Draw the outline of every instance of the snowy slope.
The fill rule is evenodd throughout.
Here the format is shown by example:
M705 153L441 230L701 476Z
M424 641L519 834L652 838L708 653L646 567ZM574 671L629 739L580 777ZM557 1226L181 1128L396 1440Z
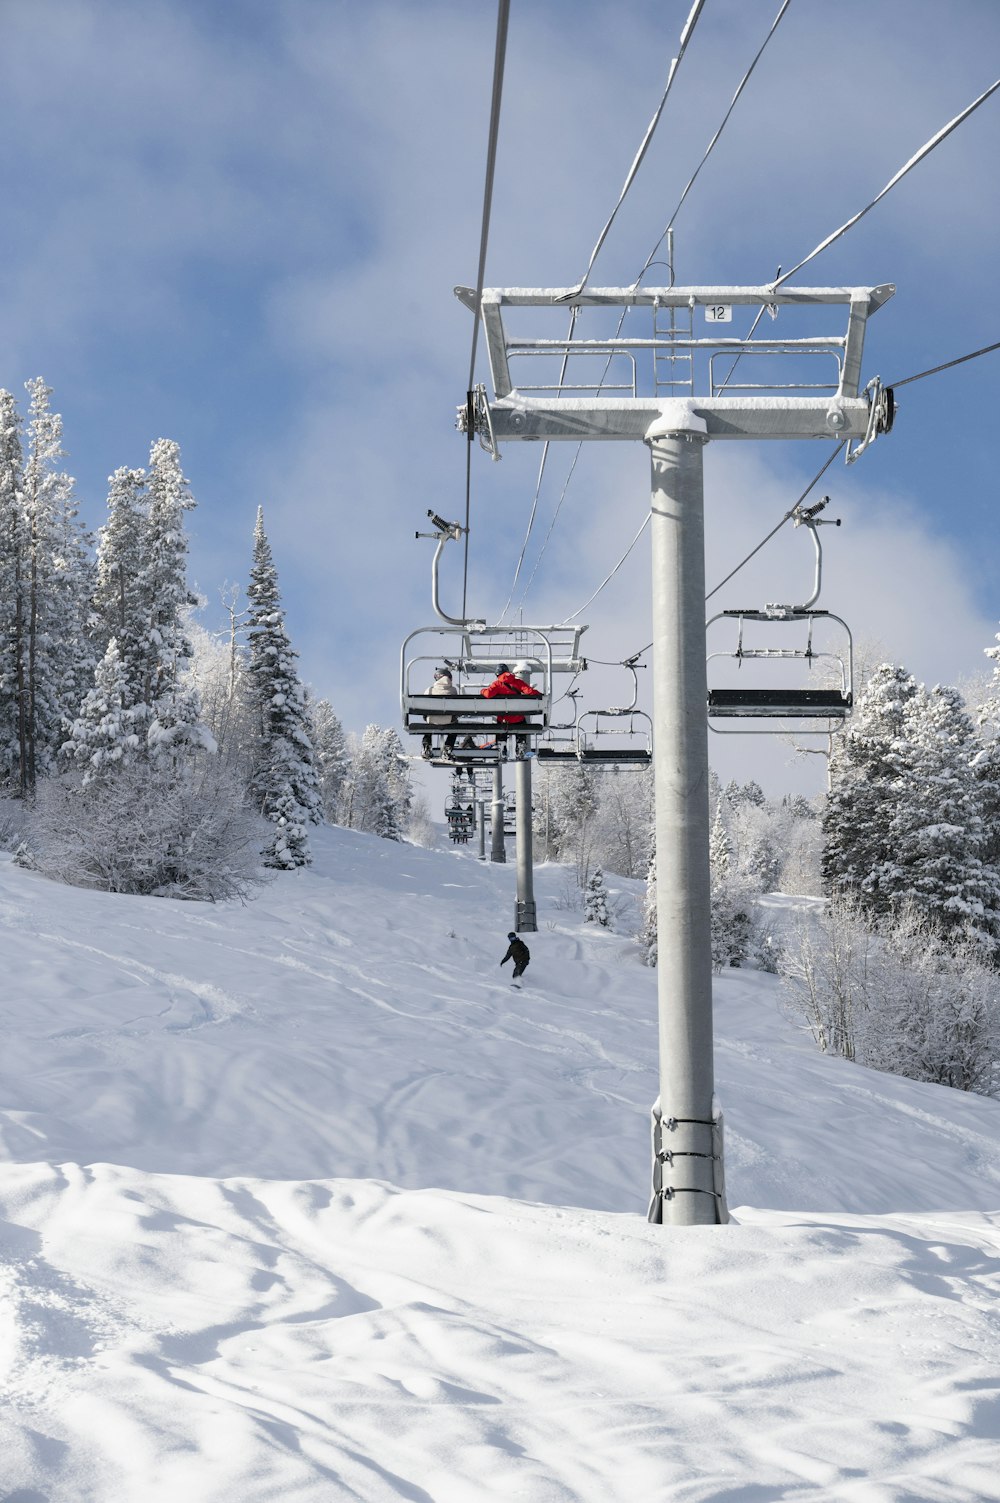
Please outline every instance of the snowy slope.
M555 867L538 873L539 925L525 991L512 991L498 968L513 910L513 868L482 867L465 853L428 852L334 829L315 836L316 867L278 878L253 904L209 907L77 892L0 863L0 920L9 981L0 1013L0 1375L7 1404L0 1427L0 1499L5 1503L324 1503L327 1499L609 1503L856 1499L877 1503L1000 1498L1000 1103L885 1076L821 1057L782 1015L773 978L732 972L717 983L717 1076L727 1120L727 1174L734 1225L676 1230L647 1227L648 1109L656 1091L655 979L627 940L587 928L557 904L565 876Z

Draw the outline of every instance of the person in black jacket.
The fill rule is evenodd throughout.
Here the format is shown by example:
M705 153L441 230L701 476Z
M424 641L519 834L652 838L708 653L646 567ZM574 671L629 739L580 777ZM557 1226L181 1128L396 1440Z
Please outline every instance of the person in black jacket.
M510 959L514 960L513 980L517 980L524 972L530 960L530 952L522 940L512 931L507 936L510 942L509 947L500 965L504 965Z

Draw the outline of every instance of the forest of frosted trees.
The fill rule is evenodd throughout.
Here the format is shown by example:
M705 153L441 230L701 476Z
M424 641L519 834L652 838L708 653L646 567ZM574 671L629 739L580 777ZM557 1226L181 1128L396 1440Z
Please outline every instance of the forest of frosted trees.
M248 584L222 591L226 631L206 631L187 580L186 514L196 506L175 441L156 440L144 469L118 468L109 479L106 520L93 538L79 520L73 480L63 469L62 425L44 380L29 380L24 415L10 391L0 391L0 783L4 812L0 834L19 862L55 879L115 891L199 899L246 898L267 874L310 863L309 830L323 820L391 840L436 838L396 731L370 723L359 736L346 733L329 700L315 698L300 680L262 507L247 535ZM790 1009L822 1048L876 1067L979 1091L1000 1092L1000 646L992 645L974 692L919 684L901 664L881 663L865 675L852 719L827 748L827 794L768 799L754 780L711 783L712 962L715 970L750 965L780 974ZM586 923L635 934L645 963L656 966L656 864L652 770L577 765L535 767L532 814L535 858L565 867L564 906L578 908ZM763 895L776 892L810 897L797 922L778 929Z
M309 826L327 818L397 840L404 835L412 804L407 765L396 733L370 726L354 744L327 701L310 699L298 675L261 508L257 513L245 608L237 591L226 592L229 632L213 636L195 622L198 601L188 585L185 516L195 505L175 441L154 441L146 469L119 468L109 479L106 520L93 539L79 521L73 479L63 470L62 425L43 380L29 381L26 420L11 392L0 390L0 789L17 802L17 860L61 880L118 891L198 898L245 897L267 868L286 869L309 863Z

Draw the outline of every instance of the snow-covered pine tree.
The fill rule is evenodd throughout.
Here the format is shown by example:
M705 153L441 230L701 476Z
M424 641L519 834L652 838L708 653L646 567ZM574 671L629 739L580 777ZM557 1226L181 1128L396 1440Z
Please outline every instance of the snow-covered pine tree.
M306 826L321 820L321 803L304 690L296 668L297 655L287 636L275 565L263 522L263 508L259 506L255 526L253 563L248 593L249 679L256 708L258 740L250 786L258 809L277 826L274 839L264 853L266 864L287 868L310 863Z
M395 731L370 724L366 728L359 742L354 743L348 771L342 785L338 821L349 828L365 831L387 839L400 840L407 826L412 797L407 767L399 738Z
M585 892L585 909L584 918L585 922L594 923L606 928L612 927L608 906L608 893L601 867L595 867L588 880Z
M983 824L983 838L981 856L985 864L996 871L1000 871L1000 645L984 649L993 664L993 675L977 716L981 744L975 750L972 763ZM1000 634L994 640L1000 644Z
M48 772L93 672L94 661L87 633L89 599L93 586L88 537L78 521L72 479L57 468L62 455L62 419L50 409L51 391L40 377L25 383L30 396L30 411L19 496L20 518L13 540L18 587L15 605L15 673L18 684L18 772L21 794L32 795L38 778Z
M0 784L11 789L19 780L19 769L24 763L24 721L19 712L25 664L23 645L24 598L23 584L27 552L24 511L22 502L23 454L21 442L21 420L13 394L0 389Z
M580 888L585 885L589 872L595 836L595 818L599 805L599 771L579 763L552 770L549 787L549 819L550 841L554 846L557 859L574 863Z
M341 723L327 698L308 702L311 721L310 739L312 740L323 814L328 823L334 823L337 819L342 788L347 775L349 762L346 736Z
M138 712L129 702L130 688L116 640L112 638L96 671L94 684L85 697L79 714L62 749L63 755L83 768L83 786L140 756L146 726L141 706Z
M102 657L110 639L115 639L127 679L139 694L145 625L139 590L146 526L145 471L123 467L116 470L108 479L107 522L99 529L94 597L92 635L98 654Z
M906 704L899 746L900 762L894 784L888 835L888 853L863 882L861 888L876 914L909 906L926 915L941 930L973 931L988 949L995 949L1000 931L1000 874L982 862L983 824L972 762L977 745L975 729L958 690L940 685L929 692L921 688Z
M196 505L181 469L178 443L160 438L151 447L147 484L148 515L138 587L145 630L137 648L142 693L136 701L148 707L149 721L146 736L149 757L154 766L178 766L201 751L215 751L211 733L202 722L197 692L186 673L193 652L185 628L186 608L195 603L186 578L187 540L184 528L184 513Z
M829 894L852 891L860 893L871 873L891 856L890 822L901 763L900 737L903 731L906 706L918 691L915 681L904 668L884 663L874 670L857 704L852 721L836 746L830 764L830 789L822 819L824 843L822 870L825 889Z
M740 966L748 957L753 936L753 891L746 873L736 870L732 857L732 848L725 822L724 807L728 800L719 798L709 842L711 913L711 939L713 967L717 972L726 966ZM736 806L741 811L746 807L756 813L756 806L751 800Z
M388 728L381 732L380 753L385 769L389 801L382 825L375 832L385 838L399 840L407 830L413 798L409 769L399 735L394 729Z
M731 863L731 844L723 818L722 799L716 801L716 812L710 834L710 867L713 880L721 880L729 875Z

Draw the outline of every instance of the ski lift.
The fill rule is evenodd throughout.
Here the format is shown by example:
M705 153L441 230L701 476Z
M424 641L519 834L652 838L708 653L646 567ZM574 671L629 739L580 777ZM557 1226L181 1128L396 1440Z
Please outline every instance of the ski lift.
M463 802L462 790L456 785L449 796L445 809L445 815L450 837L453 843L468 843L475 833L476 823L475 805L467 796Z
M401 713L404 730L411 735L456 736L455 745L442 761L490 765L506 755L516 757L525 753L525 744L545 731L550 722L553 674L560 672L579 672L586 664L579 654L579 640L585 628L474 625L421 627L406 638L401 653ZM500 663L518 664L538 693L531 696L521 694L484 698L481 691L496 678ZM448 665L458 683L453 695L429 695L427 688L435 666ZM451 717L446 727L438 723L442 714ZM505 717L520 716L519 723L511 724Z
M439 593L439 560L448 541L457 541L466 530L459 522L449 522L429 509L433 532L415 534L437 542L432 564L432 604L444 626L420 628L405 639L401 653L400 690L402 725L407 734L443 738L435 763L491 766L508 757L516 759L527 755L530 743L548 728L551 712L553 675L558 672L578 673L587 666L578 649L585 626L489 626L481 619L451 617L441 607ZM537 693L485 698L482 692L496 677L499 664L515 664ZM446 696L427 693L435 664L447 664L455 679L455 692Z
M822 553L818 535L819 525L840 525L840 521L818 519L830 498L826 496L809 508L797 507L793 515L794 526L806 525L812 536L817 557L813 594L804 605L767 604L762 609L724 610L709 620L706 631L719 621L738 623L736 648L709 653L708 725L716 733L828 735L842 728L853 707L853 640L849 627L840 617L815 605L821 589ZM725 660L742 670L744 664L763 665L770 682L749 687L711 681ZM802 663L811 672L820 666L825 670L826 683L804 686L797 671ZM714 721L744 721L732 730ZM788 682L790 673L796 674L797 682Z
M568 763L574 761L589 765L632 766L649 766L652 761L652 724L648 714L637 708L638 691L637 658L632 657L621 664L632 674L632 698L628 705L579 712L578 707L569 739L561 745L553 741L539 744L537 754L539 761Z

